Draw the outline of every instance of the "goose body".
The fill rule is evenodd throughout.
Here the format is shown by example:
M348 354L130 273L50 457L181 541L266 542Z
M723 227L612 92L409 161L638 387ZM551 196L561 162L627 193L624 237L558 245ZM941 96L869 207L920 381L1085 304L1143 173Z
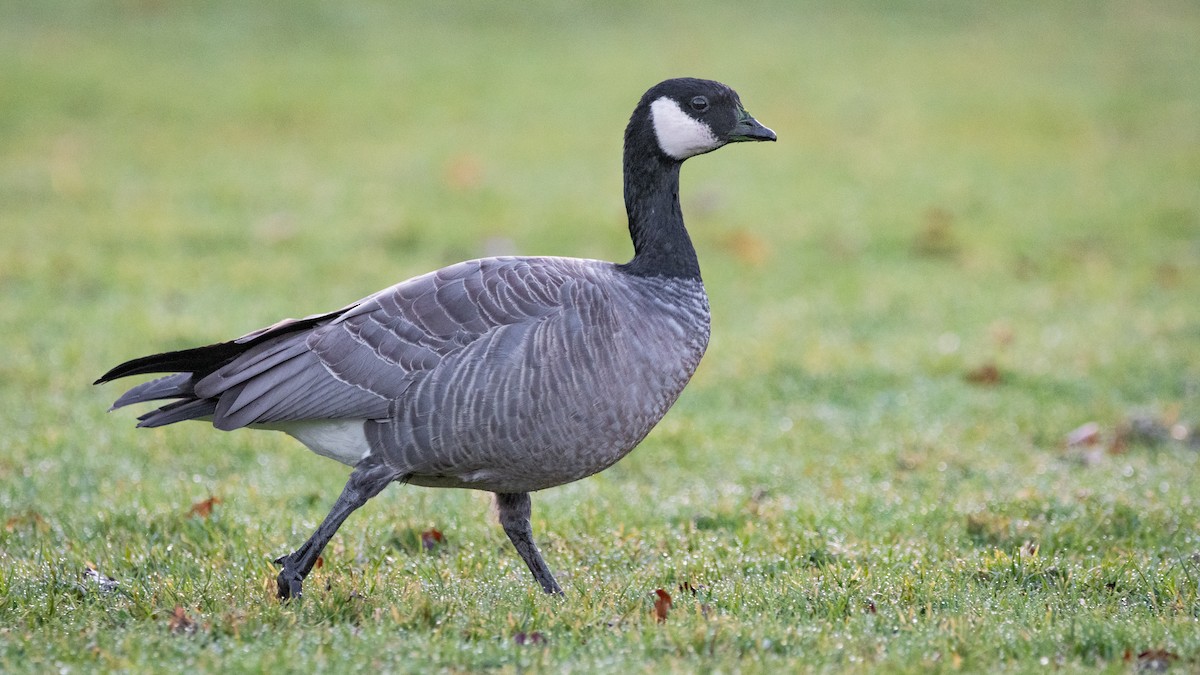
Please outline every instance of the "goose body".
M174 373L133 387L114 403L113 408L146 401L173 400L139 417L139 426L154 427L190 419L209 420L217 429L260 428L287 432L315 452L355 468L346 487L319 530L296 552L280 559L279 596L294 597L325 544L348 515L393 481L496 492L503 527L545 591L561 592L531 539L528 493L574 481L608 468L634 448L673 405L703 356L709 337L709 308L695 253L683 223L678 200L679 166L684 159L738 140L774 140L774 134L747 115L733 90L716 82L686 78L662 82L644 95L627 126L625 141L625 198L636 256L626 264L562 257L499 257L465 261L400 283L337 311L278 323L232 341L132 360L109 371L97 383L135 374Z
M497 492L530 492L570 482L607 468L633 448L673 404L700 360L708 340L708 304L701 282L693 280L654 280L626 275L610 262L544 257L540 258L493 258L464 262L403 283L362 301L311 330L296 333L232 362L196 383L194 392L208 400L232 401L213 421L221 429L251 424L286 431L316 452L351 465L376 455L416 486L472 488ZM347 408L369 416L365 421L311 418L344 413Z

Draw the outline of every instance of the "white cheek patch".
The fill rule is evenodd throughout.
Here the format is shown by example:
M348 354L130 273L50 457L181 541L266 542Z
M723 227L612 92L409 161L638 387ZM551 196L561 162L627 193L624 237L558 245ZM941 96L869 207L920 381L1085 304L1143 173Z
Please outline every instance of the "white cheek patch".
M692 156L713 150L723 145L716 138L709 126L685 113L675 101L667 97L660 97L651 104L650 108L653 127L660 147L665 154L677 160L682 160Z

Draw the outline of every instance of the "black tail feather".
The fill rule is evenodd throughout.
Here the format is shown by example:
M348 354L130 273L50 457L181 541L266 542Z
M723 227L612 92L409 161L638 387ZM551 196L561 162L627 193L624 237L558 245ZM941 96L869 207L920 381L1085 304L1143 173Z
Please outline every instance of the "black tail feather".
M216 370L240 354L265 341L281 335L311 328L344 312L348 307L334 312L309 316L302 319L286 319L233 340L190 349L155 354L127 361L113 368L93 383L100 384L128 376L155 373L195 373L202 377Z
M252 344L241 344L231 341L195 348L151 355L131 360L114 367L93 383L100 384L128 376L153 373L170 373L181 372L206 374L215 370L248 348Z
M139 416L139 427L157 427L189 419L211 418L217 410L218 399L197 397L194 388L197 382L234 360L240 355L271 339L302 330L307 330L344 312L349 307L334 312L306 317L302 319L287 319L243 336L235 340L194 348L150 355L125 362L113 368L96 380L94 384L100 384L128 376L157 373L173 373L166 376L134 386L114 402L113 409L134 403L170 399L180 399Z
M109 410L113 410L136 403L175 398L194 398L195 374L186 372L166 376L143 383L132 388L126 392L114 402Z
M181 421L202 418L211 416L216 411L217 401L210 399L189 399L175 402L146 413L140 416L138 427L149 428L162 426Z

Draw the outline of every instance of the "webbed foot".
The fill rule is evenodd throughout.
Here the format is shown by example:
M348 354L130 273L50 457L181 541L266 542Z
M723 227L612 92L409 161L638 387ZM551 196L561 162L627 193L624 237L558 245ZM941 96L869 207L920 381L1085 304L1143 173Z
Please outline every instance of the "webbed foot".
M275 560L276 564L280 564L284 567L277 577L277 596L282 601L287 601L291 599L301 599L302 592L303 577L299 571L292 566L288 555Z

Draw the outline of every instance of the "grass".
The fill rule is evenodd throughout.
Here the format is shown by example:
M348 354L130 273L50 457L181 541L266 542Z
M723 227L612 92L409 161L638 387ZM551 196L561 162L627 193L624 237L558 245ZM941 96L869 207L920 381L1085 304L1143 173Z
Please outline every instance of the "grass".
M1193 426L1200 418L1200 19L1194 3L772 3L439 5L125 2L0 3L0 485L0 671L214 670L852 671L1194 670L1200 663L1200 458ZM488 513L486 495L393 486L350 520L329 548L301 606L273 602L274 559L304 540L340 489L346 471L277 434L216 432L194 424L135 432L129 413L104 414L118 388L88 386L106 368L131 356L228 338L281 318L326 310L436 266L497 250L623 259L629 255L620 197L619 136L635 98L657 80L685 73L728 81L781 142L725 150L687 164L682 195L712 298L715 335L704 365L676 408L633 455L600 476L534 496L535 532L568 597L543 598ZM667 622L653 619L653 590L675 596ZM1093 421L1099 441L1067 447L1066 435ZM436 527L446 542L426 552L419 535ZM211 495L220 500L206 517L190 510Z

